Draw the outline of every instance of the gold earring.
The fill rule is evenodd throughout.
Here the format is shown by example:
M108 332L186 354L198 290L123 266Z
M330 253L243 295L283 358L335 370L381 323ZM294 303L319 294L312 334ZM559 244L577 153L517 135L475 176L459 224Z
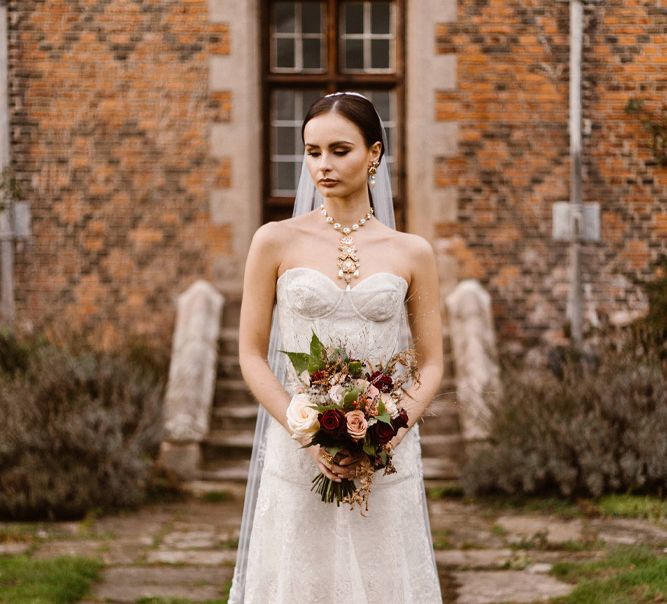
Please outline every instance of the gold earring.
M379 161L375 160L374 160L369 168L368 172L369 176L369 185L371 189L373 189L376 183L375 175L376 175L377 170L377 166L379 166Z

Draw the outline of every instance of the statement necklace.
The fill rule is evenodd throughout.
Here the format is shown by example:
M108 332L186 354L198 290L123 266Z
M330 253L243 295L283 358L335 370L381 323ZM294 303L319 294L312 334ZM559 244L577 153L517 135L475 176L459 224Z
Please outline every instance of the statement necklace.
M338 278L346 281L346 290L350 289L350 282L353 276L359 278L359 260L356 247L351 234L356 231L370 220L374 212L372 206L368 213L356 223L349 226L343 226L327 213L324 204L321 204L320 209L322 214L328 223L332 224L334 229L343 233L339 242L338 248L340 252L338 258L337 264L338 268Z

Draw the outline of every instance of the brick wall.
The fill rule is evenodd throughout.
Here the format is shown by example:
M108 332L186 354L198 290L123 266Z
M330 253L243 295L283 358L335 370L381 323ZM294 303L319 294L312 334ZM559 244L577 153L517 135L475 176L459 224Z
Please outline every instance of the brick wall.
M209 23L207 0L156 0L139 2L128 0L9 0L11 141L13 161L32 209L34 239L16 255L17 318L20 324L63 323L96 333L102 345L113 346L126 332L142 333L168 343L174 319L175 297L198 277L209 278L210 256L227 253L231 239L228 226L213 226L208 217L208 189L228 180L227 166L208 158L209 123L225 119L230 103L224 94L208 94L208 55L228 53L228 25Z
M230 188L233 158L211 156L209 135L213 124L230 122L233 98L221 85L209 86L209 59L230 54L230 23L210 21L208 0L9 0L11 138L13 162L33 210L33 240L16 254L17 315L21 323L62 322L98 333L101 344L112 345L130 330L168 341L173 323L175 296L199 276L215 281L235 243L228 220L210 220L210 191ZM567 245L551 241L551 205L569 197L568 73L569 11L567 2L484 0L458 3L456 21L435 24L435 52L456 57L456 88L437 91L434 120L456 124L455 154L437 160L435 186L455 193L453 211L439 217L436 232L460 262L459 278L478 277L491 292L500 342L561 341L568 287ZM656 260L667 249L667 170L653 160L650 138L636 117L623 112L628 98L639 97L655 112L667 106L667 11L650 1L587 3L584 55L584 200L602 203L602 242L586 245L583 256L588 318L639 308L645 303L637 283L653 275Z
M437 120L459 120L459 154L441 161L435 173L440 186L458 186L458 214L455 221L439 223L437 230L461 265L459 278L476 277L491 291L501 344L515 340L524 343L542 339L561 343L568 288L568 245L551 240L551 207L553 202L569 200L568 82L569 78L569 4L557 2L484 1L458 4L457 22L436 25L436 51L457 54L458 89L437 95ZM652 109L667 108L667 8L656 8L655 3L609 1L585 6L583 116L589 129L584 137L584 200L601 202L602 242L585 244L583 260L587 320L643 307L646 303L637 284L653 275L657 258L667 250L666 218L667 202L667 169L657 165L650 150L650 139L635 117L623 112L629 97L642 97Z

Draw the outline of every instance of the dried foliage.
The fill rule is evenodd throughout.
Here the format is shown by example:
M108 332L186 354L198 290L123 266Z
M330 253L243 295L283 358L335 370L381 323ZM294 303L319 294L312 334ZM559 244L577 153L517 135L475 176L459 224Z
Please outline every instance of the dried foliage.
M0 468L0 518L78 518L92 508L110 508L138 504L144 499L152 459L157 452L162 422L160 416L166 369L164 359L155 358L146 347L133 343L121 353L97 351L75 340L65 345L57 345L35 337L19 339L10 334L0 334Z
M504 370L504 396L494 410L491 441L471 455L464 472L464 487L470 495L498 491L510 493L543 493L558 492L564 496L585 495L599 496L604 493L629 491L664 494L667 484L667 374L657 341L646 330L640 329L604 342L596 354L564 354L557 368L532 371Z
M464 472L464 488L470 495L502 491L508 493L559 493L566 496L585 495L599 496L604 493L633 492L665 496L667 488L667 334L667 256L658 261L655 280L643 284L649 301L649 313L623 329L606 325L589 335L585 349L563 348L552 350L545 368L527 371L509 363L502 367L503 396L493 408L493 422L490 441L470 452Z

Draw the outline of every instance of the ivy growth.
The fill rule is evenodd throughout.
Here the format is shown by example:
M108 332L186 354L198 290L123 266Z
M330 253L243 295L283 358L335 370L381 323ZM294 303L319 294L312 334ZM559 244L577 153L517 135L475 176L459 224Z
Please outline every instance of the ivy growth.
M625 112L629 114L633 114L638 116L643 126L652 135L652 145L653 153L660 166L667 166L667 109L662 109L662 115L645 108L643 100L635 98L630 98L625 107Z
M23 194L13 169L10 164L4 168L0 174L0 211L4 210L8 204L9 200L17 201L23 199Z

